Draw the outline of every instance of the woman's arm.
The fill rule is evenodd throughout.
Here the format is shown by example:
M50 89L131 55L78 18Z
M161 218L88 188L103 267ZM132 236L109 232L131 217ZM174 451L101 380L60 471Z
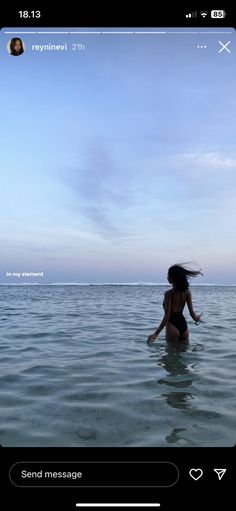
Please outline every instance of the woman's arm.
M162 330L166 325L166 324L169 319L171 307L171 296L168 290L164 295L164 305L165 313L163 318L161 322L156 331L152 335L148 336L148 341L154 342L155 340Z
M196 315L196 313L194 311L192 303L192 297L190 289L188 289L187 296L187 303L190 315L195 322L199 322L200 320L200 316L202 315Z

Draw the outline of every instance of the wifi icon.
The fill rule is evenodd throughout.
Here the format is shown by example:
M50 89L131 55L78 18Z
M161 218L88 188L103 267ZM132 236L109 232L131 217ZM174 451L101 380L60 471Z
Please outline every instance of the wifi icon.
M209 13L205 11L201 11L200 14L204 19L208 14Z

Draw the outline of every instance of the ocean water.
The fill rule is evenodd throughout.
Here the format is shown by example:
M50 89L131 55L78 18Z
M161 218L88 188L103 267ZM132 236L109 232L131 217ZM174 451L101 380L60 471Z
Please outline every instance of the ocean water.
M152 446L156 447L229 446L235 445L236 435L236 287L198 286L191 287L195 312L203 312L203 322L196 326L191 319L186 306L184 313L190 329L189 343L166 343L164 329L154 345L148 346L146 340L159 324L163 314L162 303L165 286L106 285L102 286L0 286L0 443L5 446Z

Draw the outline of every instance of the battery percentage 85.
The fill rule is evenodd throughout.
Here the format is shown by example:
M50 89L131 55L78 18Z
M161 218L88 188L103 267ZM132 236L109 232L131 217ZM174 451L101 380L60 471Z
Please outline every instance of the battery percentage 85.
M218 18L224 18L226 16L226 12L223 10L212 10L211 13L211 18L217 19Z

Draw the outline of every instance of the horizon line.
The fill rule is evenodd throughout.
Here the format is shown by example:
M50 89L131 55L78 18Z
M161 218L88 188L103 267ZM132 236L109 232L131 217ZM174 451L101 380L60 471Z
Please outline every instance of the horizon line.
M21 282L8 283L0 282L0 285L5 286L15 286L28 285L33 286L31 285L46 286L61 286L59 285L68 286L108 286L137 286L165 286L169 287L171 284L164 282L152 282L136 281L131 282L53 282L49 283L29 282ZM230 287L230 286L234 287L236 284L203 283L199 284L195 283L191 283L190 287L191 286L220 286L224 287L225 286Z

